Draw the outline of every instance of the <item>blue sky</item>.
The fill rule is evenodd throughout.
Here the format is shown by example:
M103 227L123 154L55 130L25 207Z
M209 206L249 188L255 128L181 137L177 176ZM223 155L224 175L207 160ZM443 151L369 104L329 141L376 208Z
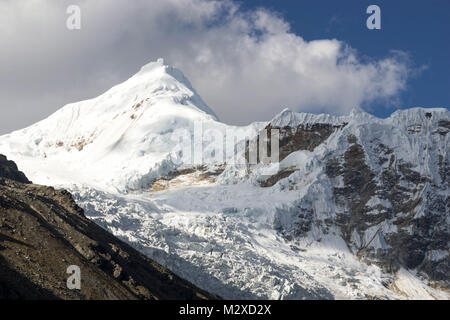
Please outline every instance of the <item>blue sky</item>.
M344 41L357 50L360 54L376 58L383 58L392 50L401 50L408 53L415 68L427 67L417 75L410 78L406 90L400 93L399 105L379 105L375 102L363 107L378 116L388 116L395 108L422 107L450 107L450 0L444 0L386 0L374 0L370 1L362 0L303 0L299 1L285 0L246 0L241 3L246 8L264 7L279 12L290 24L293 32L302 36L305 40L326 39L334 38ZM367 8L370 4L376 4L381 8L382 30L367 30L366 25L366 20L369 15L365 13Z

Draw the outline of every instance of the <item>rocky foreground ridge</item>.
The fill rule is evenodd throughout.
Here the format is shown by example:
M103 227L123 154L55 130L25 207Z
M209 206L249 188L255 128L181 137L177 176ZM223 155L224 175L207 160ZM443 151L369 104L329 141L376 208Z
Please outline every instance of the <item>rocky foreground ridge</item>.
M180 278L164 267L151 260L116 238L86 218L81 208L77 206L69 192L50 187L31 184L22 172L18 171L16 164L0 154L0 299L189 299L209 299L214 297ZM68 278L67 269L69 265L78 265L81 270L81 290L68 290L66 283Z

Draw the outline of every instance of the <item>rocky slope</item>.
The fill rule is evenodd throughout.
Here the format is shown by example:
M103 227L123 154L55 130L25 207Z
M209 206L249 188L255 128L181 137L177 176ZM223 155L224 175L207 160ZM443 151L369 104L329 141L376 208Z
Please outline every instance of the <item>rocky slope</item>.
M67 191L31 184L12 161L7 161L4 156L0 156L0 299L206 299L214 297L178 277L167 269L139 253L86 218ZM65 284L70 275L65 272L70 265L80 266L81 272L81 289L69 290Z

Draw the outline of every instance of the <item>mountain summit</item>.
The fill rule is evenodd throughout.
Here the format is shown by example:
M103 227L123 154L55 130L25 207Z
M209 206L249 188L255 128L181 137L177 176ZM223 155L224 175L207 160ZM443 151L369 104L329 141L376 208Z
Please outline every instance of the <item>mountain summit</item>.
M174 154L174 148L179 142L172 140L173 132L192 131L194 122L216 123L217 117L196 92L182 72L173 67L165 65L163 59L159 59L142 67L139 72L124 82L115 86L96 98L66 105L47 118L25 129L13 132L0 141L0 148L8 153L15 152L28 159L46 159L45 163L50 164L44 168L36 166L35 161L20 164L27 169L28 175L34 176L33 172L53 171L61 183L73 180L76 175L78 182L95 181L96 185L108 186L114 189L127 190L131 188L137 188L146 183L140 180L154 167L165 161L170 161ZM63 166L63 163L69 163L70 172L61 172L57 168ZM122 182L109 183L108 178L121 176ZM35 181L44 184L48 181L39 179ZM17 148L20 143L24 148Z
M145 66L134 76L94 99L67 105L46 119L30 127L0 137L0 152L13 159L33 182L70 190L79 206L83 208L87 217L148 256L199 287L227 299L251 298L282 299L367 299L371 298L406 299L449 299L449 186L450 166L449 151L450 113L444 108L399 110L386 119L379 119L357 108L345 116L299 113L285 109L270 121L242 127L229 126L220 122L196 93L182 73L159 60ZM264 140L279 139L279 163L236 163L215 153L227 142L227 148L247 147L246 139L228 141L220 132L239 133L254 141L265 133ZM195 152L197 147L211 148L215 151L202 154L200 163L190 163L179 155L186 150ZM180 142L178 138L192 138L200 127L203 131L199 141ZM266 170L276 166L276 171Z

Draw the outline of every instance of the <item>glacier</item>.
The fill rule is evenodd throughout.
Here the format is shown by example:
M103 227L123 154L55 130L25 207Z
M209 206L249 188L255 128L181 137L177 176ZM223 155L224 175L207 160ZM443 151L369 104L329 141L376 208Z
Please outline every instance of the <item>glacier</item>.
M346 116L298 113L285 109L268 122L257 122L244 126L232 126L222 123L196 92L180 70L166 65L162 59L145 66L134 76L96 98L66 105L49 117L29 127L0 137L0 152L16 162L32 182L69 190L90 219L150 257L201 288L227 299L449 299L448 254L449 217L448 140L450 112L445 108L415 108L397 111L388 118L379 119L356 107ZM255 138L265 128L281 130L279 173L267 176L267 164L231 163L227 157L220 161L209 153L204 153L201 164L187 162L180 155L185 147L173 137L194 136L196 123L201 123L206 137L210 131L235 134L239 152L246 153L245 142ZM225 143L220 139L205 139L203 150L220 149ZM405 243L413 243L421 238L427 246L401 250Z

